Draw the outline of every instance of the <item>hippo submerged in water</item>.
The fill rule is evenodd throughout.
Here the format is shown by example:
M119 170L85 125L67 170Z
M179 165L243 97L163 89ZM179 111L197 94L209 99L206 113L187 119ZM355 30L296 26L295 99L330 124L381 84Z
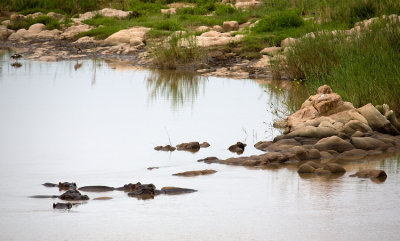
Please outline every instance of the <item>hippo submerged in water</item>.
M52 183L46 183L42 184L43 186L50 187L58 187L60 191L61 190L68 190L72 189L73 190L77 188L77 187L76 183L70 182L59 182L58 184Z

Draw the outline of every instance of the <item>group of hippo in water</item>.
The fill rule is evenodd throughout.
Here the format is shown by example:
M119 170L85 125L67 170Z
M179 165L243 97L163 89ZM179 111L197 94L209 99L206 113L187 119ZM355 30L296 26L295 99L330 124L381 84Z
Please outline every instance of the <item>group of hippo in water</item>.
M119 191L123 191L127 193L129 197L134 197L140 199L151 199L158 195L164 194L169 195L173 195L196 192L198 190L184 188L174 187L164 187L159 190L154 184L142 184L138 181L136 184L130 183L120 187L115 188L115 187L97 185L95 186L85 186L78 188L76 183L70 182L59 182L58 184L52 183L47 183L41 184L47 187L58 187L60 191L66 191L60 195L39 195L31 196L31 198L58 198L64 201L86 201L90 199L88 195L84 195L79 191L86 192L102 192ZM53 203L53 209L71 209L75 204L69 202L65 203ZM109 199L111 198L96 198L99 200Z

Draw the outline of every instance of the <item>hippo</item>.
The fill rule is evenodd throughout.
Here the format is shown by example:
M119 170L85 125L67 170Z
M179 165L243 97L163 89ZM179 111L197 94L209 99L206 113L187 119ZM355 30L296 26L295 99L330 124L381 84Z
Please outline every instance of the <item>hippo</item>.
M135 184L129 183L130 184L126 184L122 187L119 187L115 189L115 190L127 192L131 192L135 190L141 185L143 185L139 182Z
M77 190L83 191L90 192L101 192L114 191L115 189L114 187L104 186L83 186L85 187L81 187Z
M87 195L83 195L77 190L68 190L59 197L62 200L72 201L76 201L89 200L89 197Z
M153 199L156 194L156 189L155 185L151 184L141 184L137 186L136 189L128 193L128 196L133 197L135 197L139 199Z
M228 148L229 151L234 152L240 155L241 154L244 152L245 148L248 145L241 142L237 142L236 144L232 145Z
M72 189L73 190L77 188L77 187L76 183L70 182L72 183L68 182L59 182L58 184L52 183L47 183L49 182L42 184L43 186L48 187L58 187L60 191L61 190L68 190Z
M70 203L53 203L53 209L70 209L72 208L72 204Z

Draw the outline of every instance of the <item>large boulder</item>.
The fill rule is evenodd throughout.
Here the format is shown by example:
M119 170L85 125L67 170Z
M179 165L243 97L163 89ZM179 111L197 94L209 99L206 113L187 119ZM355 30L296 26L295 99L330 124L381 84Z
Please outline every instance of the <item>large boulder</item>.
M81 21L86 20L92 18L97 15L101 15L107 17L112 17L121 19L124 18L128 17L130 13L130 11L125 11L108 8L104 8L104 9L97 11L93 11L84 13L79 15L79 18L73 20L77 21Z
M93 29L93 27L89 25L85 24L76 23L76 24L67 28L61 35L62 38L70 39L74 37L76 35L80 33L89 31Z
M254 8L261 5L262 3L262 2L255 0L238 0L237 2L236 0L235 6L236 8L241 9L247 9Z
M225 21L224 23L223 21L222 29L223 27L224 31L228 32L230 31L234 31L239 29L239 25L237 21Z
M46 26L44 24L40 23L36 23L36 24L31 25L28 30L31 33L36 34L44 30L46 30Z
M131 28L119 31L113 34L106 39L105 38L104 43L110 45L129 44L133 44L136 46L142 44L146 33L150 30L150 28L140 27L133 27Z
M388 149L386 148L393 146L389 143L386 143L380 140L370 137L352 137L351 139L351 143L355 146L354 147L365 150L384 149Z
M372 104L368 104L364 106L357 109L360 114L363 115L368 122L368 124L373 130L385 133L393 134L398 134L398 130L397 133L396 133L395 128L391 125L390 121L385 118Z
M6 26L2 25L0 25L0 40L7 40L9 36L13 33L13 31L8 29Z
M330 137L324 138L317 142L314 146L314 148L319 150L320 151L334 150L340 153L354 149L354 147L351 143L344 140L337 136L332 136Z
M361 159L367 156L367 152L365 150L357 149L351 149L353 150L346 151L338 155L338 159L345 161L352 161Z

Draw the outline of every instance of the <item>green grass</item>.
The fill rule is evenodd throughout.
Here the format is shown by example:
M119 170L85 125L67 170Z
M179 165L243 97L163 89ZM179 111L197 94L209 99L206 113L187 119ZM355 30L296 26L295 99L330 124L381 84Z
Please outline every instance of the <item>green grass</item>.
M43 15L33 19L34 18L21 19L15 22L11 22L13 23L7 27L14 30L22 29L21 28L27 29L32 25L37 23L41 23L45 25L48 30L56 29L60 29L60 23L58 20L48 16Z
M195 69L196 65L202 63L206 62L206 53L203 47L198 46L194 38L191 36L184 35L184 36L172 34L167 40L160 42L155 42L150 45L150 51L153 60L153 64L158 67L164 69Z
M310 93L315 93L316 89L321 85L326 84L330 85L334 91L340 94L344 100L352 102L357 107L361 106L367 103L380 104L387 103L394 109L400 111L400 67L400 23L389 23L384 21L374 25L368 30L363 30L361 36L349 38L342 34L337 35L327 34L317 35L315 39L310 38L299 42L288 54L286 63L288 67L288 71L292 78L303 79L306 87Z

